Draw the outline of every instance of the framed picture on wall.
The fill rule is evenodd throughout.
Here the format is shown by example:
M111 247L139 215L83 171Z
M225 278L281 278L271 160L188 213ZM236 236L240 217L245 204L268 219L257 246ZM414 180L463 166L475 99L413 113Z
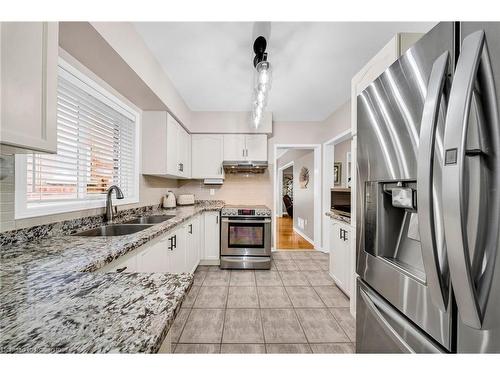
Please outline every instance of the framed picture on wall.
M335 162L334 165L334 186L336 186L341 185L342 181L342 163L340 162Z

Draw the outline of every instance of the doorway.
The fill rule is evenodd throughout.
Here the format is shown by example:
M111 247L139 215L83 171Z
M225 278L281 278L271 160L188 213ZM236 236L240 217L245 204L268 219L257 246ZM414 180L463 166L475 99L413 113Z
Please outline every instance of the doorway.
M320 193L321 189L321 174L317 173L320 169L319 165L321 153L320 145L275 145L274 209L275 213L274 228L274 250L312 250L320 248L320 243L316 244L316 241L321 240L321 218L317 218L321 205L321 197Z

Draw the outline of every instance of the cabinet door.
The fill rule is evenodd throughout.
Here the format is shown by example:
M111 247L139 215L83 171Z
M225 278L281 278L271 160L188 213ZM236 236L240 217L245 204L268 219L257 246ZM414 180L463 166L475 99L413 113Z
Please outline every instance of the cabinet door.
M224 148L224 161L242 161L246 160L245 135L241 134L224 134L223 138Z
M167 131L167 119L166 112L162 111L144 111L142 115L142 174L159 175L166 175L168 170L167 161L171 159L167 157L167 140L168 136Z
M188 133L183 129L181 129L183 134L183 143L182 141L183 149L183 157L181 161L183 167L183 171L182 172L184 177L187 178L191 178L192 171L191 148L192 144L191 143L191 135Z
M220 251L219 245L220 241L220 223L219 212L206 212L204 215L204 253L203 260L218 260Z
M0 115L1 143L10 146L42 152L57 153L57 120L56 115L57 89L58 33L58 22L1 22L0 27L1 48L0 55Z
M185 226L186 236L186 272L193 272L198 264L200 259L199 260L200 234L200 225L199 217L197 217L192 220Z
M179 145L180 141L180 126L174 118L169 114L167 114L167 145L166 155L167 159L166 163L167 167L167 172L166 174L174 176L181 176L180 171L180 162L179 155L180 149Z
M168 235L166 235L157 242L138 253L137 258L137 271L146 273L163 272L168 272L169 268L167 252Z
M246 145L246 159L252 161L267 161L267 135L263 134L256 134L252 135L245 135Z
M186 244L185 227L181 227L181 228L171 233L168 237L173 239L169 240L168 243L169 272L177 273L186 272Z
M218 134L195 134L191 136L192 142L192 178L223 178L224 176L222 165L224 154L224 149L223 136Z

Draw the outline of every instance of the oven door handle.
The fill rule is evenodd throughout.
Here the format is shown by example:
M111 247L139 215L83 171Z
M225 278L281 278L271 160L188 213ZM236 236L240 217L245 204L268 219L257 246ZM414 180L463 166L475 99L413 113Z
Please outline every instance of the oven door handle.
M238 220L226 218L222 218L222 222L227 223L241 223L260 224L267 224L271 223L271 219L259 220Z

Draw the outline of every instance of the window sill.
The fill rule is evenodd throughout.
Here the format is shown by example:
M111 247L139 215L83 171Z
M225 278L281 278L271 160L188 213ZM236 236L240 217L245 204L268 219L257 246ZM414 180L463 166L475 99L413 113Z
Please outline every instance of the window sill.
M96 209L105 207L106 203L106 199L100 199L98 200L94 200L74 202L56 203L38 203L30 205L21 209L16 208L15 213L15 220L61 214ZM139 201L138 197L133 197L121 200L113 199L113 206L119 207L125 205L138 203Z

